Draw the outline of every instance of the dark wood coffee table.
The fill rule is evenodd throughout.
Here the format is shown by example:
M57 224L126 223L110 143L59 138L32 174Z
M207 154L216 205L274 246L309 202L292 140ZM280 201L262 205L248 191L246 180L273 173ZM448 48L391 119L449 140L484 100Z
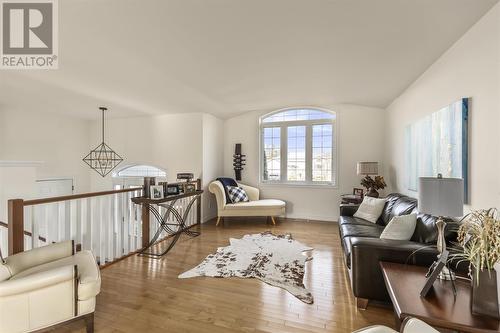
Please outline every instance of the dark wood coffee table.
M407 317L416 317L437 328L451 329L463 332L500 332L500 321L487 317L472 315L470 308L471 289L470 282L460 279L456 279L457 297L454 297L451 282L437 280L425 298L420 298L420 293L426 281L425 275L428 269L424 267L384 262L380 262L386 286L394 307L397 326Z

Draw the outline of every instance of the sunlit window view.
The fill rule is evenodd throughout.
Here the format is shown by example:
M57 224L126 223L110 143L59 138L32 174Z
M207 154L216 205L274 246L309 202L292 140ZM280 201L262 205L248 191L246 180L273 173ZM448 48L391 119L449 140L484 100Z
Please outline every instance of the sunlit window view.
M306 163L305 156L306 158L305 147L306 135L305 131L306 127L304 126L289 126L287 138L288 142L287 147L287 179L290 181L305 181L306 177Z
M334 135L336 115L334 113L315 109L298 108L275 113L261 118L262 145L261 150L262 180L275 183L308 184L335 184L335 154L335 146Z
M332 133L332 124L324 124L322 125L313 125L312 142L312 181L329 182L332 180Z
M152 166L146 165L136 165L124 169L118 172L118 177L147 177L145 176L154 177L166 177L166 173L162 170Z
M280 180L281 172L281 167L280 169L281 161L280 155L281 149L281 143L280 127L271 127L267 128L264 128L263 134L264 148L264 174L263 176L264 180L270 180L275 181Z

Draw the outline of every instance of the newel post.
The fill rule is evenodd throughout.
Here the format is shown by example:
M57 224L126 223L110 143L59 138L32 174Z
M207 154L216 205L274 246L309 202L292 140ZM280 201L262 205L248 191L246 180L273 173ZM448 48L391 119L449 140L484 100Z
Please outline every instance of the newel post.
M143 203L142 206L142 247L145 248L149 245L150 239L150 215L149 204L147 203Z
M8 201L8 251L9 255L11 255L25 251L24 250L24 199L12 199Z
M197 216L196 218L197 224L201 224L201 195L200 197L197 201ZM197 184L197 190L202 190L202 183L200 178L198 178L196 182Z

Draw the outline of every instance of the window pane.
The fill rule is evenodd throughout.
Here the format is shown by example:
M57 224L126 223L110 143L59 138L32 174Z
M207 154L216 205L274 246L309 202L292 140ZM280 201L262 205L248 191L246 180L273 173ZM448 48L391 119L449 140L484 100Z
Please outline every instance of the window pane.
M166 172L162 170L152 166L146 165L135 165L137 166L132 166L124 169L118 172L118 177L148 177L146 176L153 177L166 177Z
M312 139L313 143L313 152L312 171L313 173L312 180L318 182L328 182L332 181L332 150L333 128L332 124L324 124L322 125L313 125L313 135Z
M305 181L305 176L306 172L305 167L305 126L291 126L287 128L287 138L288 142L287 146L287 177L288 181Z
M282 112L276 113L262 119L262 122L267 123L273 122L292 121L314 120L325 119L335 119L335 114L319 110L311 109L291 109Z
M280 139L281 135L279 126L272 128L264 128L263 135L264 148L263 155L263 179L276 181L280 180L281 172L280 174L281 160L280 156L281 152L281 148Z

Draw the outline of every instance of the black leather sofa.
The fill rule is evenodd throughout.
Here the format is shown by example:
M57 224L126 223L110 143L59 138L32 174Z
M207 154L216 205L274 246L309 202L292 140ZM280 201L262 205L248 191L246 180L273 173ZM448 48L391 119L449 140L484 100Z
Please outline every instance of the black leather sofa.
M410 241L389 240L379 238L384 228L394 216L404 215L417 212L417 200L401 194L394 193L387 196L385 206L382 214L376 224L353 216L359 205L341 205L338 226L346 265L349 271L351 286L359 308L366 308L369 300L386 302L390 301L385 285L379 262L384 261L399 263L404 263L423 266L430 266L436 258L437 252L435 245L437 241L437 230L435 225L437 217L425 214L418 214L416 229ZM448 227L445 236L448 242L456 240L456 234Z

